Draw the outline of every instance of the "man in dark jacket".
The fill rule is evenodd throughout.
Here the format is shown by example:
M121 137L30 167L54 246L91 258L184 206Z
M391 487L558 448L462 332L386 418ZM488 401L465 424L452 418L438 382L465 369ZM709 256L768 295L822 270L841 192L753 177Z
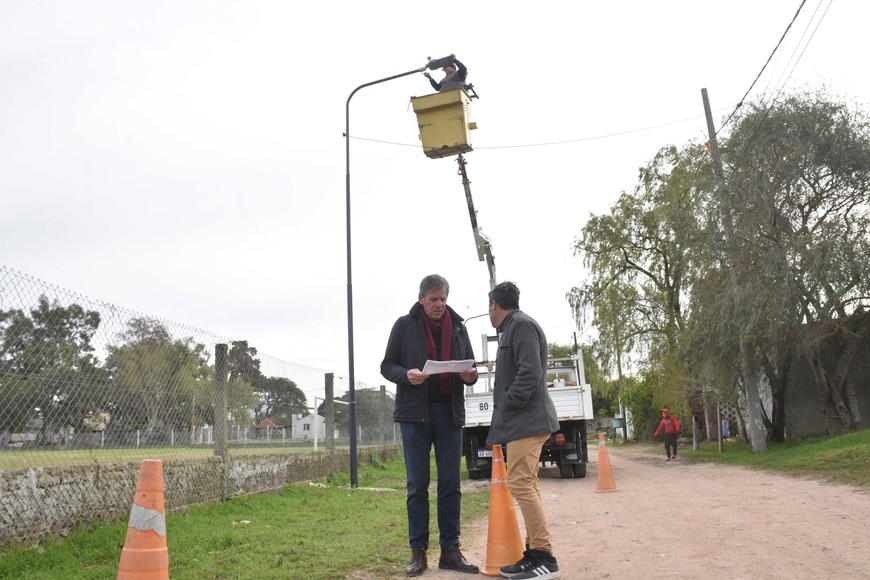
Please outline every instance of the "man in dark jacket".
M459 549L461 499L460 480L462 429L465 421L464 386L474 384L478 378L475 366L461 373L426 374L422 372L426 361L475 360L469 338L460 316L446 304L449 288L447 280L438 275L430 275L421 280L418 299L408 314L399 318L392 328L381 369L381 375L397 385L394 420L400 424L407 475L407 507L412 558L406 569L406 576L420 576L427 568L426 552L429 542L429 513L430 453L434 445L437 474L437 514L441 551L438 568L478 574L478 567L467 562Z
M489 292L489 313L491 325L500 332L493 396L494 409L487 444L506 444L507 486L522 512L526 530L526 551L517 563L499 568L500 575L507 578L544 580L560 578L560 571L553 550L550 533L545 517L538 479L539 460L542 446L559 427L556 410L547 388L548 345L544 332L537 322L519 309L519 290L513 282L502 282Z

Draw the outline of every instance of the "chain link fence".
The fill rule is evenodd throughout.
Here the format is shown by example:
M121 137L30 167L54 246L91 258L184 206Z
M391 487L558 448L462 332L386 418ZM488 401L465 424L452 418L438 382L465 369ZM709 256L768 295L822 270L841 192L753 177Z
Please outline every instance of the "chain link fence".
M245 482L228 489L227 470L239 469L241 457L271 457L287 470L305 463L286 459L293 454L348 455L348 381L325 370L259 353L254 342L228 337L118 307L48 284L0 265L0 468L3 476L0 480L0 545L33 537L32 531L22 530L22 513L46 514L46 510L79 511L82 519L118 517L110 512L127 510L136 481L124 475L116 485L103 485L115 471L126 473L143 458L162 459L187 469L167 467L167 479L178 476L176 491L167 483L167 507L175 493L178 506L195 501L261 488L257 473L244 473ZM357 383L355 393L359 445L393 445L399 440L392 418L393 396L383 388ZM119 497L101 501L105 507L70 507L74 499L55 492L70 480L69 494L81 493L88 480L101 480L89 487L116 490ZM225 466L223 477L209 477L193 466L218 462ZM54 532L50 526L35 535Z

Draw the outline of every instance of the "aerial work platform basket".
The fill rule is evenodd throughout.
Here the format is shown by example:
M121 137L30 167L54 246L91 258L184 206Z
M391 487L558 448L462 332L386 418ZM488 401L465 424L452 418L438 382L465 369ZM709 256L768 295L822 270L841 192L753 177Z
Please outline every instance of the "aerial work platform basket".
M470 98L466 91L461 88L419 97L412 97L411 102L417 117L420 136L425 154L430 158L441 158L474 150L471 145L470 131L476 128L476 124L470 121Z

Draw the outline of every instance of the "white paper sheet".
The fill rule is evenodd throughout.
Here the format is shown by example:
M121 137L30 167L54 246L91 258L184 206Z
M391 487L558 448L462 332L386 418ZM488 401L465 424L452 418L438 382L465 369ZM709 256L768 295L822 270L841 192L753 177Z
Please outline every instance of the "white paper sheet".
M474 367L474 359L469 359L465 360L459 360L441 361L427 360L422 371L423 373L431 375L445 373L459 373L469 370Z

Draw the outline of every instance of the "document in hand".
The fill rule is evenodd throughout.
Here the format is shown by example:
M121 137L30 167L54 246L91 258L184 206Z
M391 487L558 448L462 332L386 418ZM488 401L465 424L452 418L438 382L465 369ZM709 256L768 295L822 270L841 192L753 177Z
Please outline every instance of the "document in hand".
M460 373L471 369L474 365L474 359L469 359L465 360L437 361L431 360L427 360L422 371L423 373L431 375L445 373Z

